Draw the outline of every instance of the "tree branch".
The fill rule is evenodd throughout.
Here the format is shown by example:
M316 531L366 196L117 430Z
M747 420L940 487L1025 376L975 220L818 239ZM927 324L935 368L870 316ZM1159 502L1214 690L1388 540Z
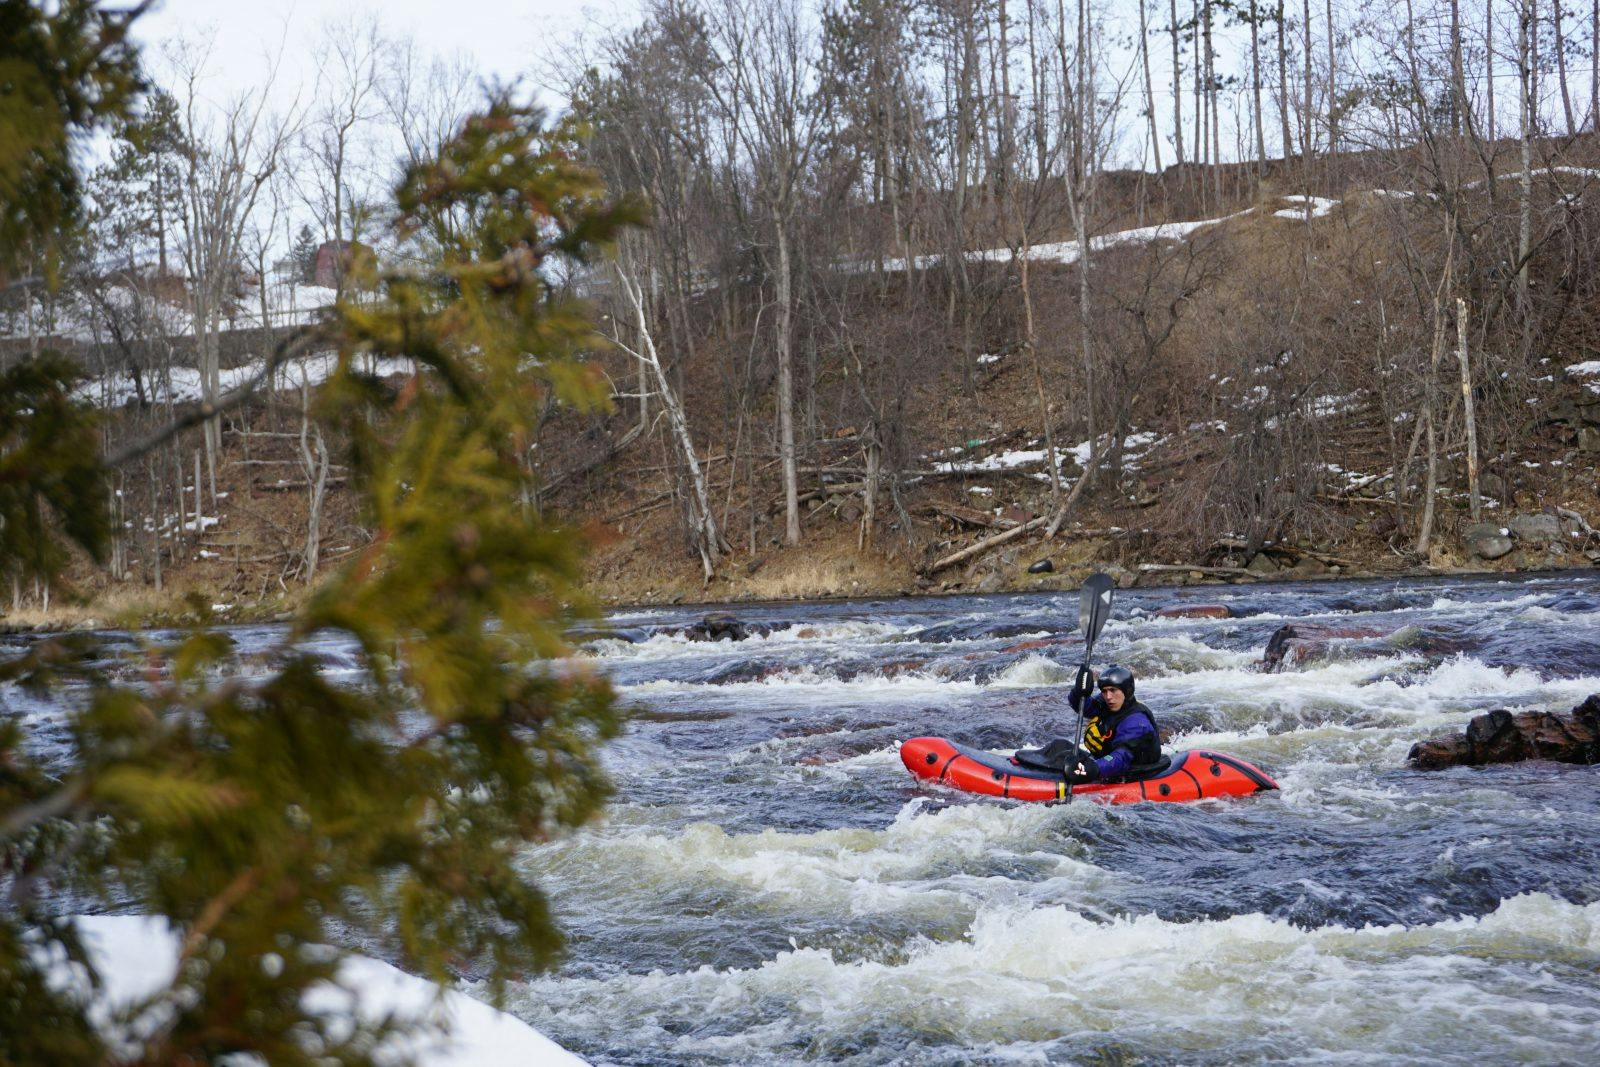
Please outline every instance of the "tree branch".
M205 422L241 404L250 398L264 382L269 380L281 364L303 352L313 344L325 338L317 327L304 327L280 342L266 360L261 370L251 379L214 402L202 402L161 429L105 458L105 465L111 469L145 455L185 430Z

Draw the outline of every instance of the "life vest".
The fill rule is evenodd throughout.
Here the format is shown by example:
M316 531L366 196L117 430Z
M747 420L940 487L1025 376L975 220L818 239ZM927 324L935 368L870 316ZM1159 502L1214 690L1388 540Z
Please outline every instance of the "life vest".
M1161 758L1160 749L1159 730L1152 712L1139 701L1130 701L1117 713L1106 711L1086 719L1084 727L1083 746L1095 759L1102 757L1119 747L1128 747L1132 753L1133 763L1129 772L1159 763ZM1127 719L1135 715L1142 715L1150 724L1150 732L1126 745L1119 745L1116 740L1117 733Z

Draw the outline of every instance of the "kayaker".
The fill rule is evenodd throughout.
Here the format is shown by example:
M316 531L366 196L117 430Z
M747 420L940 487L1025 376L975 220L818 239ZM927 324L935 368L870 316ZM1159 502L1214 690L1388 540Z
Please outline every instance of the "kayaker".
M1085 696L1098 686L1098 691L1083 709L1084 719L1083 746L1076 766L1070 776L1073 781L1090 782L1115 780L1159 763L1161 754L1158 728L1151 710L1135 698L1134 674L1126 667L1112 664L1096 679L1092 672L1082 671L1069 696L1069 702L1076 712Z

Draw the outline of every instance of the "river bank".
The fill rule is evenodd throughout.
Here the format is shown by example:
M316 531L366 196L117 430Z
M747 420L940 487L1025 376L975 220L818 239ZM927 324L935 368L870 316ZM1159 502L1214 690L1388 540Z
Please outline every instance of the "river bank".
M1569 557L1569 566L1518 565L1518 560L1437 566L1409 565L1392 555L1349 568L1333 564L1314 574L1289 568L1258 574L1219 574L1213 569L1162 564L1159 571L1144 571L1113 560L1071 558L1094 555L1065 546L1009 558L1009 574L986 568L974 577L931 581L901 560L882 555L829 557L829 545L774 552L742 565L736 560L709 585L685 568L616 564L592 577L586 588L602 611L674 606L715 608L719 606L794 603L892 597L954 597L976 593L1032 593L1071 590L1096 571L1111 573L1123 588L1174 588L1250 586L1268 582L1403 579L1491 578L1504 580L1564 574L1583 575L1595 568L1580 556ZM148 629L184 627L207 621L224 624L251 624L286 621L313 589L301 585L259 601L193 585L162 591L114 586L77 599L60 597L47 609L35 606L0 611L0 633L38 633L109 628ZM1017 560L1051 559L1049 573L1031 573Z

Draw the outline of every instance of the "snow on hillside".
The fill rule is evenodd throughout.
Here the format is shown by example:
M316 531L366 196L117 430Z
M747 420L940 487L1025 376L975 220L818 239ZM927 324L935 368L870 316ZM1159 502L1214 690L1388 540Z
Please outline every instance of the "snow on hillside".
M106 285L97 293L104 306L99 306L80 291L66 290L51 304L36 292L28 298L32 306L17 307L0 316L0 339L25 339L31 326L34 336L90 344L110 341L112 335L104 320L109 314L124 319L124 331L137 322L136 331L145 336L188 337L194 334L194 319L187 303L140 292L126 286ZM322 286L272 284L268 291L268 315L274 329L315 323L335 301L335 290ZM246 284L232 313L223 315L218 324L221 330L254 329L261 326L259 297L253 285Z
M1251 214L1253 208L1217 218L1165 223L1119 231L1089 238L1090 252L1097 252L1120 245L1146 243L1156 240L1180 240L1201 229L1221 224ZM1031 261L1052 262L1068 265L1077 262L1081 253L1081 243L1075 240L1037 244L1029 248L1028 257ZM1007 262L1013 257L1013 249L1006 247L972 251L966 254L969 260L988 262ZM913 257L914 269L922 270L935 267L944 260L942 254L935 253ZM885 271L901 271L905 269L905 259L884 260ZM855 264L857 269L865 269L870 265L864 262Z
M409 1056L430 1067L581 1067L585 1062L522 1022L456 990L441 991L432 983L405 973L381 961L359 956L346 959L340 966L337 985L322 984L307 991L303 1004L312 1013L333 1017L353 1015L375 1023L392 1013L420 1024L415 1035L387 1040L379 1047L378 1062ZM91 1018L114 1047L129 1052L158 1020L153 1014L118 1022L118 1015L170 986L176 974L179 942L163 919L140 916L78 917L77 926L103 986L92 994L84 968L59 957L51 960L51 978L57 989L72 989L89 1000Z
M327 380L337 368L337 356L331 352L323 352L288 361L278 366L273 375L272 389L279 391L299 389L302 385L316 386ZM145 401L156 404L193 402L202 399L199 370L192 367L172 367L170 392L160 372L144 371ZM125 368L111 375L89 380L79 386L74 396L110 409L138 401L139 394L132 376ZM411 374L414 369L410 360L387 357L356 356L354 364L356 370L380 377ZM255 379L264 370L265 360L254 360L239 367L220 369L221 391L223 395Z

